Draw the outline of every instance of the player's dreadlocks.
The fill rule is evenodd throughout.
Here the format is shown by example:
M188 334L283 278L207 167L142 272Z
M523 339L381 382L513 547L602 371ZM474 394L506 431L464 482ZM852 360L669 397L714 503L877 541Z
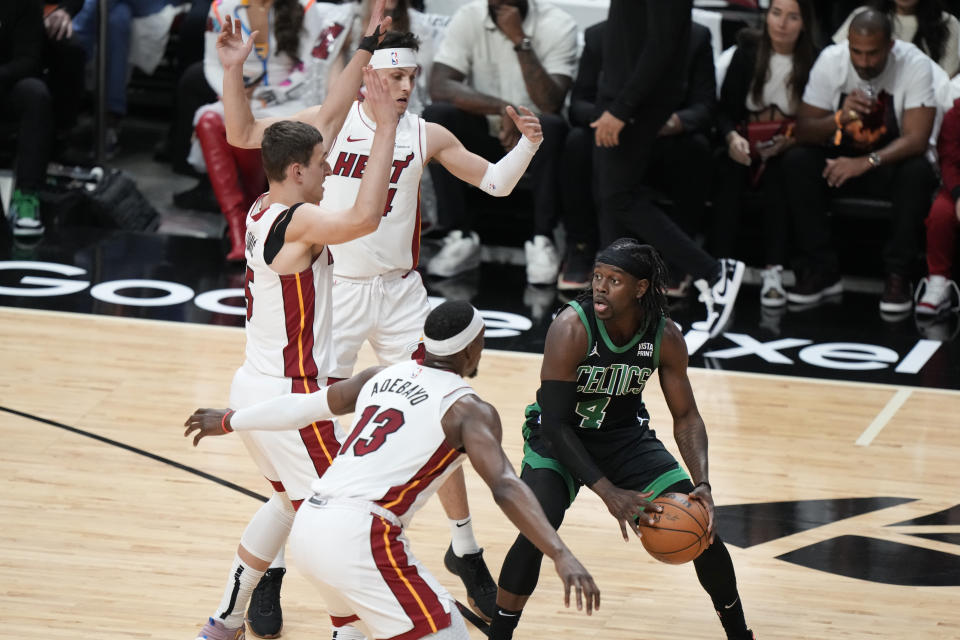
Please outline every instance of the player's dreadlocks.
M647 291L638 301L646 319L663 317L669 317L669 311L666 299L666 267L657 250L650 245L642 244L634 238L625 237L615 241L597 255L596 262L618 267L638 279L647 279L650 283ZM592 304L592 290L587 289L576 298L582 304Z

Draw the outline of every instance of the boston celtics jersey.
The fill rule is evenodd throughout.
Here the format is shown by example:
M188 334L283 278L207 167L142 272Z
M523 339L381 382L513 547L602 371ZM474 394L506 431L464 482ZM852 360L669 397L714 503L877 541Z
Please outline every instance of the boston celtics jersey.
M582 306L575 300L568 305L575 310L586 328L588 339L587 351L577 370L577 398L575 423L580 429L608 431L614 429L640 426L645 429L648 418L642 402L642 393L647 381L659 365L660 344L666 320L664 316L651 321L625 345L615 345L608 335L603 321L596 318L592 305Z

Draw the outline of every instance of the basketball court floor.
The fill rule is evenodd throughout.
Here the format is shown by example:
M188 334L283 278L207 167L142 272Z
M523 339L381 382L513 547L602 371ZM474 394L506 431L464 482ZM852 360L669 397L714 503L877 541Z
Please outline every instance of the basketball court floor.
M195 407L224 407L231 377L243 356L241 271L224 270L216 240L158 235L75 231L67 235L50 234L39 247L0 254L0 542L0 638L100 639L110 637L191 639L215 607L243 526L269 490L236 438L207 438L195 449L182 435L182 423ZM766 315L760 311L757 287L745 286L728 332L710 341L688 327L701 311L693 298L671 310L688 340L693 388L710 436L711 475L720 528L733 556L748 622L759 638L960 638L960 343L955 322L918 326L912 317L882 320L870 293L848 293L817 308ZM562 607L560 583L548 561L516 638L680 639L724 637L691 566L670 566L650 559L637 539L626 543L598 498L585 490L570 511L560 533L598 581L603 605L592 617ZM516 465L522 457L520 426L523 407L535 396L544 331L560 301L555 291L525 288L521 267L485 264L479 273L453 282L427 284L433 298L470 299L486 316L488 348L474 386L502 414L505 450ZM292 563L283 590L286 640L330 637L323 604ZM494 575L516 533L468 465L467 478L477 534ZM441 564L449 538L443 511L434 500L419 514L408 532L414 552L460 599L464 590ZM660 436L674 453L670 417L654 380L644 396ZM365 351L360 365L374 362Z

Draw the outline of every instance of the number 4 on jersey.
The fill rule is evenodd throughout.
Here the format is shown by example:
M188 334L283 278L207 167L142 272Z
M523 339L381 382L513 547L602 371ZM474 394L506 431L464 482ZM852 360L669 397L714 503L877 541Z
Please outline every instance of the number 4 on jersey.
M605 417L605 410L610 401L610 397L605 397L592 400L585 400L577 403L575 411L582 419L579 426L586 429L599 429Z

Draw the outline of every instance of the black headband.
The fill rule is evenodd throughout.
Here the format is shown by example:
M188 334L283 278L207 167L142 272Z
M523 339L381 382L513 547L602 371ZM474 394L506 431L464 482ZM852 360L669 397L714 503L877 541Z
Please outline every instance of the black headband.
M596 258L596 262L605 264L616 267L626 272L637 279L650 279L651 275L650 270L650 266L634 258L630 249L625 247L618 249L611 245L599 252Z

